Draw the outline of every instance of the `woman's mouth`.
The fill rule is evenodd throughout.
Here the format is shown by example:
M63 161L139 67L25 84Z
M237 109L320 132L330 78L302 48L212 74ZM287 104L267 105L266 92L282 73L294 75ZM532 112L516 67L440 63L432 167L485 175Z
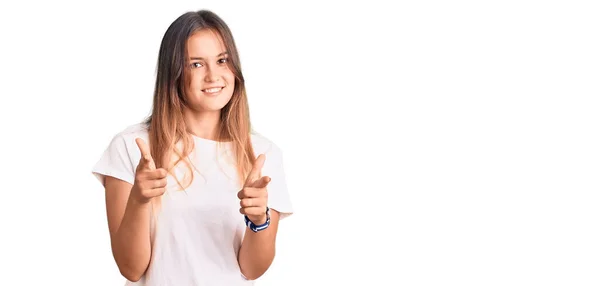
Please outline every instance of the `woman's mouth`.
M216 95L225 87L214 87L212 88L203 89L202 91L203 93L209 95Z

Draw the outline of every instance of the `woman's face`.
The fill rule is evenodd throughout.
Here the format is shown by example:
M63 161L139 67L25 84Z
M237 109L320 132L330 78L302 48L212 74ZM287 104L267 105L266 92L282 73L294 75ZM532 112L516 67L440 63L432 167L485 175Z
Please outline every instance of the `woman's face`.
M219 34L212 30L206 29L202 29L191 36L187 41L188 61L189 75L186 88L186 100L190 108L198 112L204 112L219 111L231 100L235 85L235 76L228 66L228 57L225 46Z

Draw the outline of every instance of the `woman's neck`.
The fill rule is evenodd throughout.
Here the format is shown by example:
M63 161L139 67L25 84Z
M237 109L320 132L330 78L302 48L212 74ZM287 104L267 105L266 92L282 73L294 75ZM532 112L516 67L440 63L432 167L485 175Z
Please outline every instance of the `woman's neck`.
M184 119L189 132L198 137L210 140L217 140L218 136L220 121L220 111L208 112L194 112L189 110L186 112L184 112Z

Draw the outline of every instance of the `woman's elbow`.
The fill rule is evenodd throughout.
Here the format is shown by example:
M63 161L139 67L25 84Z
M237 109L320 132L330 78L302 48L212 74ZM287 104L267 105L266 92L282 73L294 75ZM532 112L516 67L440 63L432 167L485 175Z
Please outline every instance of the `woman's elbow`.
M249 275L243 274L243 277L247 280L252 281L257 280L261 276L263 275L257 275L247 274Z
M136 282L140 280L143 275L143 272L133 270L126 268L119 268L121 275L129 281L134 282Z
M146 267L142 267L138 265L132 265L129 263L117 263L119 271L123 277L132 282L136 282L140 280L144 274L146 270Z

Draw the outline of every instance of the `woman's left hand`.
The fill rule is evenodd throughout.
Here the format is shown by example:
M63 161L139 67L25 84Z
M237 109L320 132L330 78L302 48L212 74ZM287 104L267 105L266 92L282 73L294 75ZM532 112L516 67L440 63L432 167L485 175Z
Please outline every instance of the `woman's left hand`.
M245 182L245 184L241 191L238 192L238 197L240 200L240 212L248 217L254 224L259 225L265 223L267 219L266 210L267 212L268 200L267 186L271 179L269 176L259 176L265 160L265 155L261 153L256 160Z

